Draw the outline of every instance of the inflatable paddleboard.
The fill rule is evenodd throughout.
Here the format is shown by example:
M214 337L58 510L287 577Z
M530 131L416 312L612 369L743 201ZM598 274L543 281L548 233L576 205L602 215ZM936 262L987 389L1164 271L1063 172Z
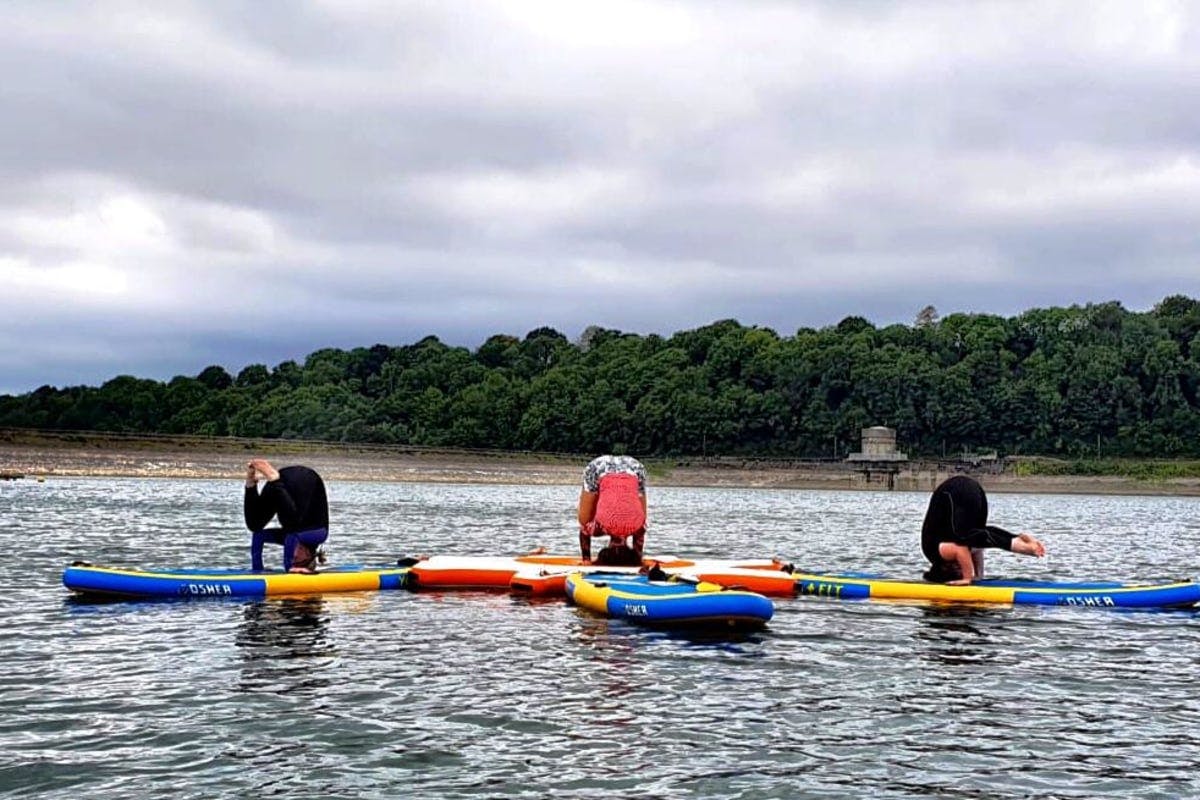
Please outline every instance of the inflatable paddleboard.
M775 597L790 590L793 595L843 600L877 599L931 601L953 603L1063 605L1105 608L1175 608L1196 606L1200 601L1200 584L1190 581L1143 584L1112 582L1061 582L984 579L967 586L956 586L920 581L901 580L883 576L853 573L830 574L760 570L724 571L710 578L728 586L738 586ZM710 579L702 570L696 575L703 579Z
M624 619L642 624L666 626L693 625L715 625L741 627L756 627L764 624L773 616L774 606L768 598L752 592L728 589L713 583L685 580L674 577L663 580L654 580L647 576L608 572L574 572L565 578L567 599L579 606L611 618Z
M318 571L314 574L288 573L278 571L256 572L241 570L182 569L178 570L146 570L101 566L76 561L63 572L62 580L66 588L81 595L114 598L215 597L254 597L400 589L406 582L409 570L407 566L340 566Z
M565 579L569 573L581 570L602 570L606 572L635 574L656 565L669 572L690 574L700 570L713 577L707 579L723 584L719 576L726 571L731 574L730 580L739 580L744 570L761 570L779 572L788 565L774 559L700 560L670 556L646 556L641 567L613 567L585 564L576 556L537 553L513 557L491 556L449 556L437 555L422 559L413 565L408 589L511 589L518 592L539 595L562 595L565 591ZM776 586L776 592L784 597L794 594L792 583Z

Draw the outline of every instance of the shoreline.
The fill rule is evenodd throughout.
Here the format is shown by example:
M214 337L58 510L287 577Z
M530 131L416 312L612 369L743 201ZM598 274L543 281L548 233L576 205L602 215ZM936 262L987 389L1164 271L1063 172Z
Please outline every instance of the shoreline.
M40 444L0 443L0 477L41 481L52 477L115 477L204 479L241 481L245 460L258 454L281 464L305 462L331 481L451 483L509 485L571 485L579 483L585 457L448 451L406 452L332 447L321 453L319 447L254 442L235 447L104 444ZM755 464L736 466L647 459L651 485L698 488L889 491L888 483L877 475L869 481L862 473L832 464L819 468ZM1110 476L1024 476L981 472L972 474L991 493L1033 493L1200 496L1200 477L1152 481ZM942 470L903 468L894 478L892 490L927 492L954 472Z

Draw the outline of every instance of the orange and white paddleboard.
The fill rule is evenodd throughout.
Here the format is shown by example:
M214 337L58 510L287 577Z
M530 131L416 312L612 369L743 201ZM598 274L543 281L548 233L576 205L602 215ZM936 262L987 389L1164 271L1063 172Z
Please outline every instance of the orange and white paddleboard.
M584 564L578 556L570 556L535 553L512 557L496 556L445 556L437 555L426 558L413 565L410 572L412 589L508 589L514 575L521 573L533 577L543 573L554 576L564 576L570 572L594 568L589 564ZM657 563L674 566L683 566L695 563L672 556L662 556L645 559L646 565ZM565 591L565 585L559 580L557 591ZM630 568L633 573L639 568Z
M733 586L776 596L794 595L795 580L790 574L790 565L774 559L721 560L680 558L673 556L652 556L644 558L642 567L598 567L593 564L585 564L576 556L534 553L515 557L489 556L434 556L423 559L411 567L409 587L417 589L506 589L534 595L563 595L567 575L573 572L598 569L633 574L656 565L668 573L692 576L724 586Z

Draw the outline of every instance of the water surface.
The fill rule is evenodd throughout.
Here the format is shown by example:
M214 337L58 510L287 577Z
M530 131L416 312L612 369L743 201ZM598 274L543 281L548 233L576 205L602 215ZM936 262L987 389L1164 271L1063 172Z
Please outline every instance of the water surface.
M734 636L674 635L601 619L562 603L484 593L413 594L398 592L255 601L217 600L91 604L73 603L59 581L63 567L74 559L126 566L236 566L248 561L238 482L119 479L0 483L4 626L0 627L0 796L60 798L225 797L680 797L795 798L802 797L1171 798L1200 796L1200 698L1193 675L1200 657L1200 618L1191 612L1137 613L1075 608L975 608L802 599L776 601L777 615L762 632ZM868 570L910 578L924 569L916 540L927 497L909 493L652 489L649 549L660 554L758 557L782 554L808 570ZM563 553L575 549L573 488L339 483L331 485L333 558L339 562L388 563L404 553L516 553L540 544ZM1153 580L1200 574L1200 501L1195 498L992 495L992 521L1041 536L1051 551L1042 562L994 553L987 564L993 577Z

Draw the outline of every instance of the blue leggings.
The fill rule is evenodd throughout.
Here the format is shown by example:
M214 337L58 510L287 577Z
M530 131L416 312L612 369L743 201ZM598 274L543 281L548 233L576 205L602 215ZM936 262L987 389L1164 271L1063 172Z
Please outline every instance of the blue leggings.
M297 544L302 543L311 550L315 550L320 544L326 541L329 531L325 528L321 528L293 533L285 535L281 529L271 528L252 532L251 557L253 571L263 571L264 567L262 554L264 543L283 544L283 567L285 571L290 570L293 563Z

